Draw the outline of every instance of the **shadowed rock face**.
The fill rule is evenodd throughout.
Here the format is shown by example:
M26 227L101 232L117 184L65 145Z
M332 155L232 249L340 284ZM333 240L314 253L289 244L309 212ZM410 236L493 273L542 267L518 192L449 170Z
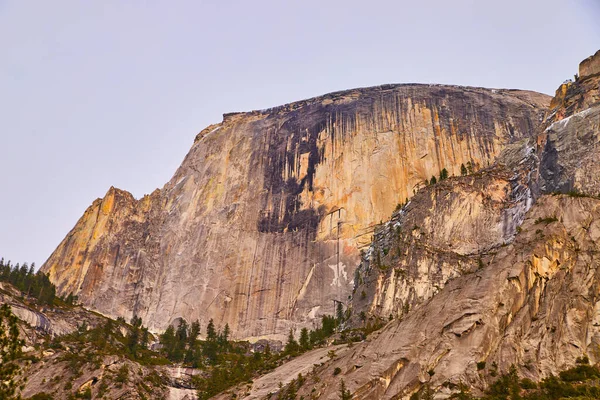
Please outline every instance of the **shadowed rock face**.
M600 182L600 176L598 172L600 168L600 135L600 51L580 64L580 76L578 80L561 85L552 101L549 115L544 125L544 130L538 136L538 142L541 160L540 173L540 189L547 193L577 191L588 193L599 194Z
M429 178L445 167L451 175L460 175L460 165L470 162L476 170L491 165L504 147L533 133L550 98L533 92L430 85L391 85L336 93L267 110L224 115L224 121L201 131L176 174L164 187L137 201L127 192L111 188L103 199L96 200L43 266L61 294L75 293L84 305L113 317L139 315L153 330L162 330L176 318L199 319L203 327L213 317L218 325L229 323L237 338L269 336L280 338L293 326L309 326L321 313L333 313L333 300L347 300L352 291L354 271L359 262L359 249L369 244L375 224L388 219L398 203L403 203Z

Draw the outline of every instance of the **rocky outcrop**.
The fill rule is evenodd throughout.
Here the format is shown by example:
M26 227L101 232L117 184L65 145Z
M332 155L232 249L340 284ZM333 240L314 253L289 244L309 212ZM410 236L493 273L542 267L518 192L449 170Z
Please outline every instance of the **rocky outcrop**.
M600 50L593 55L587 58L580 63L579 68L579 78L586 78L591 76L600 74Z
M580 64L580 75L577 81L565 83L558 89L555 97L551 103L551 108L544 124L544 130L538 136L538 144L541 161L539 170L540 176L540 187L542 191L547 193L576 191L597 194L600 186L600 180L597 173L600 167L598 155L600 150L600 138L598 134L600 127L600 66L600 51Z
M51 337L55 337L68 334L77 330L79 325L96 326L102 321L101 316L97 316L78 307L62 308L57 307L55 308L39 307L34 303L29 303L23 300L23 294L8 283L0 282L0 305L5 304L9 305L13 313L22 321L27 324L29 329L21 331L22 335L32 340L32 345L37 342L33 339L37 336L32 330Z
M460 174L460 165L469 163L477 170L492 164L504 147L532 134L550 98L533 92L431 85L390 85L340 92L263 111L226 114L223 121L202 131L171 181L161 189L137 201L128 193L112 187L104 198L96 200L43 266L61 294L75 293L83 304L113 317L139 315L153 330L161 330L177 318L199 319L203 326L213 317L218 325L229 324L238 338L281 337L291 326L308 325L322 313L333 313L333 300L345 301L352 292L355 266L359 263L359 249L369 244L375 224L388 218L399 203L404 203L425 181L445 167L452 176ZM500 192L508 182L498 182Z
M402 317L412 309L439 292L449 280L482 268L482 256L512 241L527 212L533 204L536 193L532 177L538 162L533 141L528 139L507 147L499 158L496 166L465 176L455 177L427 187L418 192L408 204L394 214L389 222L376 231L373 242L368 249L356 273L354 296L352 300L352 307L355 314L362 312L385 319Z
M600 283L598 249L600 234L600 200L564 195L545 195L531 208L514 241L482 256L483 267L450 280L443 289L429 300L406 315L404 319L391 321L382 331L316 372L318 376L333 377L333 369L340 368L342 372L333 378L315 384L319 398L335 398L339 390L339 380L343 378L357 399L380 399L405 398L425 384L447 395L462 382L480 392L492 379L491 371L505 372L513 364L518 367L520 375L537 380L573 365L577 357L588 354L593 362L599 361L597 352L600 336L598 287Z
M541 176L541 189L546 192L564 192L576 191L587 193L599 194L600 180L598 173L600 169L600 135L600 104L571 115L559 121L553 123L544 131L545 141L542 155L540 172Z

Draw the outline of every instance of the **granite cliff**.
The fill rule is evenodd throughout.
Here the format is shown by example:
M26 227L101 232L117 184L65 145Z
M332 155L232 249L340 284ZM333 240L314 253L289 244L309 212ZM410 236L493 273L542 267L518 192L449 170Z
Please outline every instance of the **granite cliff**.
M112 187L103 199L96 199L42 267L63 295L74 293L86 307L113 317L139 315L151 329L159 331L178 319L199 320L204 327L211 317L219 325L229 324L237 338L282 337L291 327L310 326L321 313L333 313L333 299L347 303L354 287L355 270L360 260L359 250L370 244L375 227L444 168L452 175L460 175L463 163L478 171L492 165L503 149L533 135L551 99L535 92L414 84L381 86L335 93L266 110L224 115L223 121L199 132L191 149L172 179L162 188L138 200L127 192ZM491 201L504 213L501 217L485 210L486 202L475 189L457 195L457 203L470 196L481 200L478 206L492 226L483 234L467 232L458 254L495 245L513 235L526 207L521 204L529 194L510 192L515 183L506 173L500 173ZM451 245L451 229L438 238L446 248ZM513 195L519 197L511 207L502 203ZM468 229L469 219L453 230ZM453 267L440 281L456 274ZM487 182L478 180L481 191ZM417 295L424 299L434 292Z
M228 322L238 337L281 337L291 327L310 326L321 313L333 314L333 300L344 302L348 318L334 339L344 343L343 333L370 323L386 323L360 343L339 344L310 351L268 373L217 398L264 398L285 388L300 372L306 377L294 392L306 398L338 399L341 379L355 399L398 399L433 392L436 398L448 398L462 387L480 396L498 376L515 366L519 376L536 382L576 364L576 359L588 358L593 365L600 362L600 281L598 252L600 235L600 52L581 62L577 79L561 84L553 99L531 92L431 85L394 85L340 92L268 110L224 115L224 121L201 131L179 170L165 187L137 201L129 193L114 188L91 206L43 267L63 294L76 293L86 306L113 316L139 315L157 331L179 318ZM450 176L434 184L427 180L445 168Z
M364 342L338 352L337 356L315 368L314 376L326 378L311 380L304 390L315 388L313 392L299 393L320 398L337 398L341 378L357 399L408 398L426 387L437 393L435 398L447 398L463 384L474 394L481 394L498 375L516 365L519 376L538 381L574 365L578 357L588 357L593 365L600 362L600 305L599 290L600 186L598 162L600 157L600 52L581 63L578 80L560 85L544 120L531 137L505 147L492 166L466 176L454 177L422 189L387 222L379 227L358 268L351 306L354 316L360 313L370 319L386 320L387 325ZM354 317L349 323L360 324Z

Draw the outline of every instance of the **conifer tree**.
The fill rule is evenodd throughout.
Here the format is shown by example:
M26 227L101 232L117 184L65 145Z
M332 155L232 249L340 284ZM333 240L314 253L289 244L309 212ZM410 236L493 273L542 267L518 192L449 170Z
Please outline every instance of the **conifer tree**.
M221 348L226 349L229 347L229 343L230 329L228 324L226 322L226 324L222 332L219 336L219 340Z
M295 354L298 350L299 346L294 336L293 330L291 328L288 336L288 340L285 346L285 350L284 350L286 354L291 354L291 355Z
M132 326L127 335L126 341L126 345L133 357L137 357L137 353L140 346L140 341L142 333L142 321L141 317L138 317L134 315L130 321Z
M165 331L160 337L160 342L167 357L167 358L171 359L175 348L176 343L175 334L175 330L173 326L169 325Z
M198 337L200 333L200 325L198 321L198 319L191 324L190 332L188 338L188 343L190 347L194 346Z
M440 176L439 180L442 181L448 178L449 175L447 170L448 169L444 168L440 171Z
M350 400L352 399L352 395L351 393L346 387L344 380L342 379L340 383L340 400Z
M211 318L207 326L207 340L210 341L214 341L217 339L217 335L213 319Z
M310 342L308 330L306 327L305 327L301 329L301 330L299 342L300 348L304 351L308 350L310 347Z
M211 364L215 364L217 361L217 345L218 347L217 339L218 339L216 330L214 326L214 322L213 319L210 319L207 328L207 338L204 344L203 349L204 356L208 358L208 359Z

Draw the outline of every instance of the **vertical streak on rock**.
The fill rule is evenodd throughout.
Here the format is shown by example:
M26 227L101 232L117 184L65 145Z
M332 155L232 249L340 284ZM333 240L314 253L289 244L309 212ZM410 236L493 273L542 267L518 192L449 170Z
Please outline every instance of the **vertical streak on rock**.
M523 92L427 85L390 85L336 93L259 112L226 114L223 121L202 131L179 169L163 188L140 200L114 188L100 201L95 201L43 267L62 294L76 293L85 305L110 315L130 318L135 311L152 328L159 331L179 316L205 325L210 318L229 323L238 338L272 334L283 337L290 326L313 324L308 314L318 306L318 313L333 313L332 299L344 299L352 290L350 282L358 261L358 249L369 242L374 225L390 216L396 205L411 197L415 188L445 167L456 174L461 163L490 164L506 144L528 135L547 99L543 95L531 94L531 104L522 100ZM299 295L310 273L311 278Z

